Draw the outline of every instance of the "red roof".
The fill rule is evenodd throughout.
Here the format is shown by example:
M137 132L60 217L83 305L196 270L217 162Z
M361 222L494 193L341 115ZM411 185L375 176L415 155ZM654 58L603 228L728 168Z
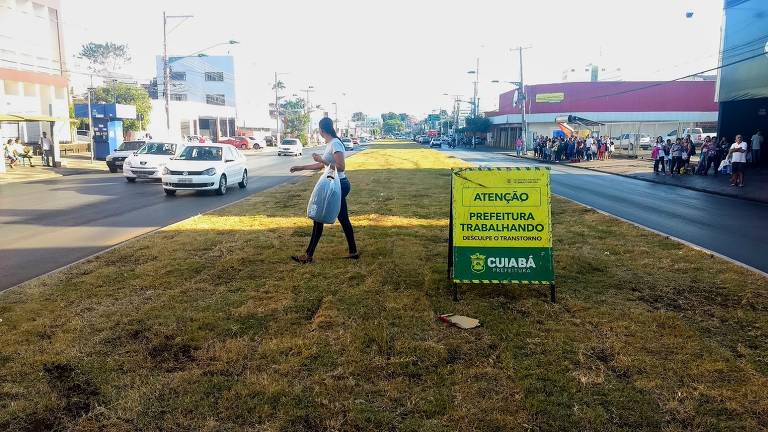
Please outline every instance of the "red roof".
M528 96L527 113L547 113L564 114L576 112L718 112L718 104L714 101L715 93L715 81L691 81L659 82L647 81L629 82L618 81L614 82L584 82L545 84L526 86ZM499 110L486 114L490 115L519 114L519 108L513 106L514 90L499 95ZM555 102L544 102L545 98Z

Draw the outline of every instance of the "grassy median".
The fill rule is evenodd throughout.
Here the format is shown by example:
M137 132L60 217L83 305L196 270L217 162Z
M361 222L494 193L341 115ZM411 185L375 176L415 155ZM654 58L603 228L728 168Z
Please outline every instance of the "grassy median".
M303 216L312 181L281 186L214 213L188 220L0 296L0 430L208 430L314 431L573 430L758 430L768 428L768 281L724 261L560 199L553 201L555 256L560 303L552 305L544 287L473 286L464 288L461 303L452 302L446 276L449 167L464 164L442 153L404 144L381 144L349 160L350 206L363 259L344 261L345 242L338 226L326 229L313 265L297 266L287 258L305 248L312 226ZM434 316L450 311L481 319L483 327L467 331L445 327Z

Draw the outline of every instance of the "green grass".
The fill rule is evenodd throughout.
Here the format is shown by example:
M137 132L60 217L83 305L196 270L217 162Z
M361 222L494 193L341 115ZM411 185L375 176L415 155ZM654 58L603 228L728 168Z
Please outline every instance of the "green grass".
M768 283L764 278L708 255L560 199L553 200L555 256L560 302L550 305L546 287L465 286L461 303L452 302L446 276L449 170L463 162L417 146L381 144L349 160L350 206L363 260L343 261L346 245L338 226L327 228L312 266L297 266L286 258L305 249L312 225L303 215L312 182L281 186L219 211L186 221L0 296L0 430L205 430L209 431L386 430L419 431L466 430L612 431L616 430L729 431L768 429ZM448 311L479 318L483 327L469 331L444 327L434 316Z

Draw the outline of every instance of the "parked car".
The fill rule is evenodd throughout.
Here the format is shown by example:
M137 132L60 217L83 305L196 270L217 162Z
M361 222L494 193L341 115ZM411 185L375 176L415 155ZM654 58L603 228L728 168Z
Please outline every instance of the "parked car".
M616 141L617 148L625 150L634 150L636 143L640 150L648 150L651 146L654 141L649 134L643 133L626 133L619 136Z
M353 151L354 149L354 144L353 140L347 137L345 137L341 139L342 143L343 144L346 151Z
M292 138L283 139L278 149L278 156L286 155L301 156L303 150L303 146L299 139Z
M353 136L352 141L353 146L358 146L360 142L359 139L360 138L354 137Z
M430 148L435 147L439 148L442 146L443 142L442 138L436 137L438 138L433 138L430 143Z
M182 144L163 142L146 142L139 150L132 154L124 161L123 168L123 172L125 177L128 182L134 182L138 179L161 179L163 169L168 162L182 151L186 147Z
M234 137L223 137L217 141L220 144L227 144L232 145L237 148L243 150L251 148L251 145L247 138L243 136L238 136Z
M76 133L76 143L90 143L91 141L89 134L89 131L85 130L77 130Z
M125 141L119 146L111 154L106 157L106 163L111 173L115 173L123 168L124 161L135 152L139 150L147 142L142 140L136 140L134 141Z
M676 129L669 132L663 139L669 139L674 142L678 138L684 138L689 135L691 136L691 139L694 144L699 144L703 143L706 137L716 138L717 133L716 128L701 128L698 127L694 128L687 128L683 129L681 134L678 134Z
M252 136L247 136L246 138L248 141L252 149L259 149L264 148L266 144L263 139L259 139L258 137Z
M168 195L175 195L178 190L215 190L218 195L225 195L228 188L236 184L241 188L247 188L248 176L245 156L233 146L224 144L194 144L186 147L174 158L167 163L162 171L162 181L164 192Z

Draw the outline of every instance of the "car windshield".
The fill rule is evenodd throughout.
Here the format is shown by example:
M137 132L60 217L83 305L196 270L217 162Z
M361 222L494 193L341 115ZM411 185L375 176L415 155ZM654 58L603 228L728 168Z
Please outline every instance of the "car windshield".
M223 152L221 147L207 146L190 146L185 148L182 152L176 159L179 160L188 160L211 161L221 161Z
M135 151L141 148L145 143L144 141L125 141L115 150L120 151Z
M343 142L351 142L351 139L347 138L343 138L342 141Z
M138 154L168 155L174 155L176 150L176 144L166 143L161 143L151 142L146 144L138 150Z
M286 139L282 141L283 146L284 145L294 145L298 144L298 141L296 140L290 139Z

